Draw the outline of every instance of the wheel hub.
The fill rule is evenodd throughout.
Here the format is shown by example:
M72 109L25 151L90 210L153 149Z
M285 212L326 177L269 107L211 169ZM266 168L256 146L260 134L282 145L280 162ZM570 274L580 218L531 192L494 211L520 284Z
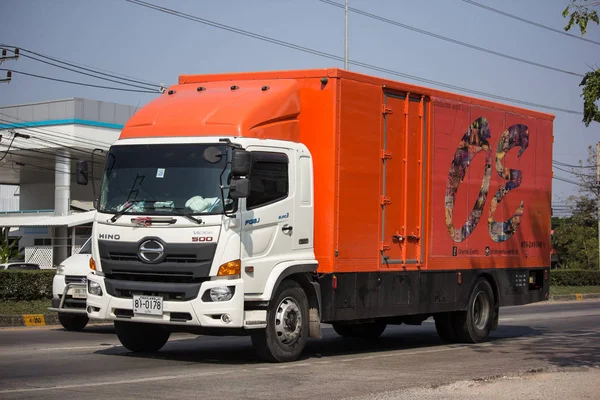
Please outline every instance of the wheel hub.
M477 329L484 329L488 323L490 316L490 303L489 299L484 292L478 292L473 303L472 311L473 323Z
M297 341L300 336L300 333L302 325L302 317L299 306L294 299L289 297L282 300L277 309L275 317L275 330L278 338L281 343L287 345L291 345Z

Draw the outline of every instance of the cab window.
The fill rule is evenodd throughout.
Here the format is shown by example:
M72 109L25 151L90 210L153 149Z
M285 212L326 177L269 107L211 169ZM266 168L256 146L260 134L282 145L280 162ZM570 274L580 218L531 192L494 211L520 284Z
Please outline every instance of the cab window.
M287 155L282 153L256 152L252 152L252 164L250 178L250 194L246 200L246 206L247 210L255 209L284 199L288 196L289 190L288 166L289 162Z

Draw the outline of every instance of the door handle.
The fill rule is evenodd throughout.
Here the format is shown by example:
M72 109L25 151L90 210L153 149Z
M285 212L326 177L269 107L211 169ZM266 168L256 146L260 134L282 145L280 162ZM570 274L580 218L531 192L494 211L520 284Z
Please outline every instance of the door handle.
M399 234L399 233L395 233L397 234L392 235L393 242L396 243L405 241L405 237Z
M291 233L293 229L293 227L287 224L286 224L281 228L282 230L282 232L287 233L285 234L290 233Z

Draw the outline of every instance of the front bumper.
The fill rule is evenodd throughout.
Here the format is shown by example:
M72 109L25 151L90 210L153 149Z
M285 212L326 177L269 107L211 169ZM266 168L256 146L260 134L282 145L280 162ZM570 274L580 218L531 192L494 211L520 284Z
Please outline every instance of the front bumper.
M51 301L52 307L47 308L49 311L58 312L62 314L80 314L85 315L86 313L85 307L86 303L86 299L76 299L72 297L72 289L77 288L81 288L86 289L86 285L82 283L65 283L65 275L56 275L53 279L53 297Z
M148 323L219 328L240 328L244 326L244 291L242 279L223 279L211 281L206 281L201 284L199 294L193 300L185 301L177 301L163 300L163 315L133 315L133 299L117 297L110 295L107 290L104 277L93 274L89 274L88 280L99 284L102 290L102 296L95 296L88 292L87 303L87 313L90 319L119 320ZM218 286L235 286L235 293L230 300L221 302L203 301L203 295L206 291ZM225 323L221 317L225 314L229 314L229 321Z

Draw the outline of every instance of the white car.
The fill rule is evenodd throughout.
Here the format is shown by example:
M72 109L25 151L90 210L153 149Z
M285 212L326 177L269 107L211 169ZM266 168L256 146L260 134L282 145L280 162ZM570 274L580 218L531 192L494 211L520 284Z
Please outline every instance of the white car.
M48 310L58 312L59 320L62 326L67 330L78 331L84 329L89 320L86 313L87 283L86 275L90 272L91 246L91 240L88 239L77 254L72 255L61 263L57 268L57 272L53 280L53 290L52 307Z

